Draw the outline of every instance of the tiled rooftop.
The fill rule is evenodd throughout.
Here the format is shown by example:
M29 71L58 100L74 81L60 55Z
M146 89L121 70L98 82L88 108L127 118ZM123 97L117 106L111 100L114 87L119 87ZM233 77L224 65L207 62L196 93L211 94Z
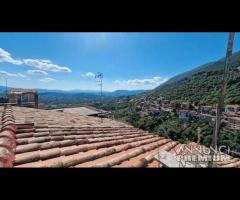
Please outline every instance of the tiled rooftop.
M0 167L159 167L158 162L154 160L154 156L163 150L169 151L173 153L181 145L177 142L141 130L120 122L109 119L86 116L82 116L72 113L65 113L47 110L19 107L15 107L7 106L6 108L0 107L0 114L2 118L1 124L0 143ZM228 167L240 167L240 160L237 158L232 158L227 162L220 163L221 166Z
M78 107L74 108L68 108L60 109L56 109L56 111L61 112L67 113L76 114L84 116L88 116L95 115L103 113L108 113L105 111L100 110L84 107Z
M230 104L225 106L227 107L225 108L239 108L240 106L237 104Z
M240 122L240 117L229 117L229 118Z

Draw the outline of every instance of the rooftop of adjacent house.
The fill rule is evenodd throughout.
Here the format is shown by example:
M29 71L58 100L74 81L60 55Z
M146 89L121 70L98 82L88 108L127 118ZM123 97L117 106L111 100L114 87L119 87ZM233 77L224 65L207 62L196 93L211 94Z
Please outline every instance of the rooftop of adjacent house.
M225 108L236 108L234 109L240 108L240 105L236 104L230 104L225 106L227 107Z
M192 102L182 102L182 104L190 104Z
M73 113L58 112L51 110L47 110L10 106L0 107L1 122L0 143L0 167L159 167L159 163L154 158L155 155L164 150L175 154L176 150L183 145L171 140L133 127L124 123L105 118L100 118L88 116L83 116ZM232 158L223 163L219 162L219 166L228 167L240 167L240 160L237 158Z
M33 89L10 89L12 90L8 90L8 94L14 94L29 93L37 93L37 90Z
M201 112L200 116L203 116L215 118L216 116L210 114L202 113Z
M206 106L201 106L201 108L212 108L212 106L210 106L204 105Z
M230 119L240 122L240 117L231 117L227 118Z
M100 114L105 113L107 113L107 111L97 109L89 107L74 107L76 108L72 108L56 109L55 111L63 112L65 113L76 114L84 116L88 116Z
M179 113L189 113L190 111L185 109L181 109L180 108Z
M236 113L230 112L223 112L224 116L229 117L236 117L238 115Z

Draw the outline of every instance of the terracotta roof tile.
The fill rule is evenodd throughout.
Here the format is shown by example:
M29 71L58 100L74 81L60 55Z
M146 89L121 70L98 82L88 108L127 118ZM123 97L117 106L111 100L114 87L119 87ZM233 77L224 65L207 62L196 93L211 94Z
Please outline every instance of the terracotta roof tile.
M232 159L220 162L218 162L218 165L222 166L225 167L223 166L228 166L230 164L235 163L236 165L236 162L240 161L240 159L238 158L232 158Z
M4 109L1 109L2 111L1 132L0 130L0 167L13 167L13 163L15 154L14 153L16 145L15 134L16 129L15 125L15 121L13 115L12 110L10 106L5 106Z
M227 165L222 165L222 167L227 168L240 168L240 161L234 161L233 163L225 164Z
M0 106L0 113L2 118L1 122L0 143L0 167L159 167L159 163L154 160L154 156L163 150L169 151L173 153L180 147L179 143L170 140L151 133L146 132L133 127L127 124L109 119L101 119L94 117L84 116L80 116L76 113L63 113L54 111L20 107L14 107L8 106L4 108ZM224 167L239 166L239 160L234 159L220 163L219 166Z

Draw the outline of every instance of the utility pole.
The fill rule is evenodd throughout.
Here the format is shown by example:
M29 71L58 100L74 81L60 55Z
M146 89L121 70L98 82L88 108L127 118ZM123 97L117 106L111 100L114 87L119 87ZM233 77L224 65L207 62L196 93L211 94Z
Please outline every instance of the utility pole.
M224 67L224 72L223 76L222 83L218 96L218 102L216 112L215 126L213 135L212 146L214 148L216 148L218 143L218 138L220 131L220 127L222 114L224 110L224 102L225 92L227 84L229 71L229 64L232 54L234 38L235 33L234 32L230 32L229 35L227 49ZM214 166L213 165L213 157L214 153L215 152L211 151L211 160L209 164L210 167Z

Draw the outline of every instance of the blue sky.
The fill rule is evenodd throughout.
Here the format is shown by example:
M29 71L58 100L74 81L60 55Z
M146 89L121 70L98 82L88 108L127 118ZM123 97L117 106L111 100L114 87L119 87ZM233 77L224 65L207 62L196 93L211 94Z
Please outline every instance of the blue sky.
M118 89L152 89L175 75L192 69L202 64L213 61L225 56L228 33L122 33L117 33L0 33L0 86L5 83L7 77L9 86L15 87L30 88L60 89L67 90L73 89L94 90L98 89L94 75L98 72L104 73L103 86L104 90L112 91ZM236 32L234 51L237 51L240 43L240 34Z

